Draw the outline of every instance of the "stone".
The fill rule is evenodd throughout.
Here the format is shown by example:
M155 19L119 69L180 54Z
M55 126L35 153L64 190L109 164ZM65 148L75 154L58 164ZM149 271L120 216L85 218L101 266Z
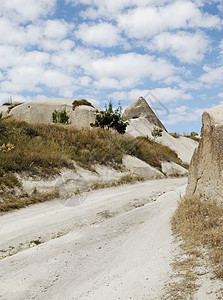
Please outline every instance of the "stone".
M10 115L13 115L15 119L23 120L28 122L45 123L52 123L52 114L54 110L61 111L65 109L69 118L70 124L76 126L77 128L90 127L90 123L95 122L95 113L98 107L92 107L84 105L82 106L78 106L74 111L72 104L75 99L51 98L46 99L38 100L33 100L29 102L20 105L16 107L11 110Z
M189 173L188 184L186 194L189 196L194 194L200 196L205 199L214 199L222 201L223 197L223 150L223 105L219 105L204 112L202 118L202 123L201 138L198 149L196 149L192 158L191 163L189 169Z
M161 163L162 171L166 176L186 176L188 174L188 170L181 166L173 162L163 162Z
M147 119L150 123L161 128L166 131L166 130L164 126L160 120L158 119L156 115L147 102L143 97L139 97L135 102L125 109L125 110L122 117L124 121L125 120L128 120L132 119L143 118Z
M126 169L130 171L134 174L142 177L145 179L154 179L163 178L164 176L161 172L156 169L145 162L135 157L129 155L125 155L123 158L122 162Z

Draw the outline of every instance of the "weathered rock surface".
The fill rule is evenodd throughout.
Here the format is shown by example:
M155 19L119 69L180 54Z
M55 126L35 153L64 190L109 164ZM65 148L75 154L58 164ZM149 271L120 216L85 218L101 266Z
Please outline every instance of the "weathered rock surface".
M187 195L195 194L200 195L204 198L209 198L223 201L223 195L223 150L223 105L219 105L204 112L202 120L202 125L201 138L198 149L194 153L191 162L189 170L189 177L187 191Z
M195 141L189 138L183 137L175 138L173 137L165 131L162 132L162 137L157 138L156 141L157 142L165 146L167 146L171 149L175 151L180 159L185 163L189 164L192 156L196 147L198 146L198 142ZM139 117L141 118L133 119L129 120L129 126L127 126L126 133L134 137L141 136L148 136L149 138L153 138L151 134L152 131L154 127L155 126L146 119L147 118Z
M45 123L52 123L52 114L54 110L60 111L65 109L69 118L70 124L76 126L79 128L85 127L89 127L91 122L94 122L95 118L94 114L97 109L96 107L92 107L84 105L77 107L73 110L72 104L75 99L51 98L40 100L34 100L20 105L16 107L11 110L10 115L12 115L17 119L26 121L30 122Z
M7 116L8 112L8 110L9 106L5 105L1 105L3 106L0 106L0 114L1 112L3 116Z
M126 169L130 171L134 174L142 177L145 179L154 179L163 178L164 176L163 174L145 162L135 157L129 155L125 155L122 161L122 162Z
M124 121L125 120L129 120L132 119L143 118L147 119L150 123L163 129L166 130L164 126L160 120L158 119L156 115L147 102L143 97L139 97L135 102L125 109L125 110L122 117Z
M173 162L162 162L161 164L162 168L162 172L167 176L186 176L188 174L188 170L177 164Z

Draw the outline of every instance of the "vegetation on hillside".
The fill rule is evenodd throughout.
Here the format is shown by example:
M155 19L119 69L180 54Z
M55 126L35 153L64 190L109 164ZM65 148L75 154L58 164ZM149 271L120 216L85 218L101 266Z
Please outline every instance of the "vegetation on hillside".
M189 134L184 133L183 135L182 135L178 133L174 132L175 133L169 133L172 137L176 138L185 137L189 138L197 142L201 141L200 140L200 137L199 136L196 132L192 132Z
M12 146L6 151L0 151L0 173L28 171L34 174L49 174L62 167L72 167L72 159L84 167L89 168L96 163L115 166L120 165L124 154L134 155L160 169L162 160L174 161L180 163L176 153L167 147L154 143L149 138L133 138L125 136L99 128L78 130L74 127L68 127L58 124L29 124L24 121L17 121L10 118L4 119L0 118L0 130L1 134L0 141L0 146L9 144Z
M208 275L213 279L216 278L223 280L223 207L222 203L210 199L205 200L197 196L188 196L181 199L179 203L176 211L171 221L173 230L176 236L180 238L181 253L173 265L179 275L181 273L181 280L172 286L172 292L177 300L180 294L185 299L193 294L198 286L196 282L200 275L200 268L206 268L207 271L203 274L209 273L208 264L213 273ZM223 292L222 290L218 292Z
M104 110L106 111L97 111L96 114L95 123L93 123L89 124L93 127L99 127L105 129L111 130L115 130L119 133L124 134L129 123L127 121L123 121L122 118L122 108L120 104L116 110L113 110L112 104L113 103L109 102L109 107Z
M121 168L123 155L127 154L135 156L161 170L161 161L172 161L182 164L176 153L170 149L154 142L147 138L134 138L123 135L115 131L104 130L100 128L86 129L78 130L77 128L60 124L30 124L24 121L15 120L11 118L1 118L0 119L0 198L9 196L13 188L20 187L20 183L14 173L25 172L29 175L34 176L45 176L58 174L62 167L74 168L73 160L83 167L92 170L95 164L101 164L117 168ZM25 199L24 203L29 200Z
M60 111L54 110L52 114L52 119L53 123L69 124L69 116L67 114L66 110L64 109Z
M81 99L83 100L74 100L73 104L72 102L73 109L74 111L76 107L83 105L87 106L94 107L90 102L85 99Z

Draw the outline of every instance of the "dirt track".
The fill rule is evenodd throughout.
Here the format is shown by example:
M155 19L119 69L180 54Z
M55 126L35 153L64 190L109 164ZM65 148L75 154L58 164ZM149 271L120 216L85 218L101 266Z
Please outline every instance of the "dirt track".
M93 299L98 300L131 299L138 300L145 299L150 300L161 299L165 282L168 281L173 247L169 220L176 207L176 202L180 194L184 193L186 182L185 178L150 181L92 192L81 197L77 197L69 201L56 201L32 206L0 217L0 248L2 256L13 254L0 260L0 299L20 300L29 299ZM38 240L43 244L33 247Z

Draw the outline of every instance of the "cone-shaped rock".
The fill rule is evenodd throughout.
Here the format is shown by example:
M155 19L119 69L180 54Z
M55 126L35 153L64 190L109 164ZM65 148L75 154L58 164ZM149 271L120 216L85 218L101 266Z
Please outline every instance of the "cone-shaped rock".
M147 102L143 97L139 97L135 102L125 109L125 110L122 117L124 121L125 120L128 120L136 118L143 118L147 119L150 123L163 129L166 131L165 127L157 117L156 115Z

